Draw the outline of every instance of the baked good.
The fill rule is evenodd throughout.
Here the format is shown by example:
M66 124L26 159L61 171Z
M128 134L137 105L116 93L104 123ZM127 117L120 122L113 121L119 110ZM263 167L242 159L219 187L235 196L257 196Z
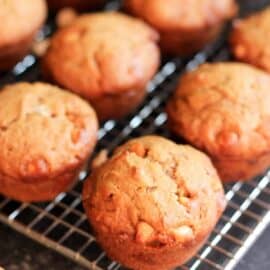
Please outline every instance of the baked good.
M235 0L194 0L190 1L182 0L147 0L124 0L125 9L130 13L143 19L156 29L159 31L161 37L160 44L163 50L163 52L172 55L187 56L201 49L207 44L215 39L220 32L225 22L233 17L237 12L237 5Z
M60 192L67 190L74 182L79 171L84 164L95 145L97 137L97 119L95 113L89 105L78 97L48 84L42 83L18 83L3 88L0 93L0 193L6 196L17 200L29 202L36 201L45 201L50 200L57 196Z
M20 60L26 55L30 48L34 37L39 29L42 25L46 19L47 11L45 0L2 0L0 3L0 22L1 20L0 29L0 72L5 71L11 68Z
M131 269L156 270L170 269L184 263L194 255L204 242L214 227L226 204L222 186L216 171L207 156L189 146L178 145L164 138L153 136L148 136L132 140L117 149L113 157L94 171L86 181L83 191L83 201L86 213L96 233L97 239L109 256Z
M224 181L241 180L248 180L257 175L263 172L270 166L270 128L269 124L270 116L270 93L269 88L270 82L270 78L268 74L247 64L227 62L229 63L223 63L203 64L194 71L188 73L182 77L179 85L175 93L167 105L167 109L170 129L176 134L184 138L190 143L209 154L221 177Z
M43 60L43 74L50 80L70 90L75 92L88 100L96 110L100 120L105 120L111 118L119 118L134 110L143 99L146 93L146 85L158 69L160 56L158 47L156 43L158 39L158 34L144 23L137 19L115 12L108 13L98 13L81 16L70 25L58 31L52 39L51 44Z
M234 54L235 58L241 61L249 63L270 72L270 40L269 36L270 28L270 7L246 18L236 20L233 26L232 31L230 35L230 41L232 53Z
M104 0L47 0L48 6L50 10L55 11L66 7L70 7L75 9L79 11L86 11L92 9L98 8L102 6L106 1Z

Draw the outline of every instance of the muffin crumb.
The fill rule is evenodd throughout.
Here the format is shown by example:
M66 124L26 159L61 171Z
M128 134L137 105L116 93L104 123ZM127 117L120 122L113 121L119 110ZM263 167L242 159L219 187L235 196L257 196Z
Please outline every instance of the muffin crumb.
M137 226L136 241L143 244L148 242L151 241L154 231L153 227L151 227L148 223L144 222L139 222Z
M190 241L194 239L194 234L192 228L188 226L185 225L175 229L171 229L170 231L173 235L178 241L183 242Z

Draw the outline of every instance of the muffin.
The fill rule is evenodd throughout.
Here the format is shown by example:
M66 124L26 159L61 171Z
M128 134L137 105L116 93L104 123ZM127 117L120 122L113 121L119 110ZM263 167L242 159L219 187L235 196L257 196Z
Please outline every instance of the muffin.
M40 28L44 22L46 18L47 12L45 0L2 0L0 3L0 22L1 20L0 29L0 72L9 70L11 68L20 60L27 54L31 46L33 39Z
M115 12L109 13L99 13L81 16L70 25L58 31L52 39L51 44L43 59L43 73L47 79L80 95L86 99L92 104L96 111L100 120L104 120L114 118L120 118L134 110L141 102L145 96L146 92L146 85L156 72L159 66L160 56L157 44L158 38L158 34L144 23L137 19Z
M106 1L104 0L47 0L48 6L50 10L55 11L66 7L70 7L75 9L79 11L83 11L97 8L102 6Z
M269 89L270 81L270 76L266 73L246 64L229 63L223 63L205 64L183 76L175 93L167 105L167 109L170 129L176 134L184 138L193 145L209 154L221 177L224 181L241 180L248 180L257 175L265 171L270 165L270 93Z
M237 5L235 0L194 0L190 1L180 0L150 0L146 1L142 0L126 0L124 5L126 10L132 14L143 19L159 31L161 37L160 44L165 54L174 55L186 56L196 52L203 48L207 44L213 41L219 34L225 22L233 17L237 12Z
M50 200L57 196L60 192L66 191L74 182L79 171L92 151L95 145L97 137L97 121L95 113L89 105L78 97L70 93L65 92L58 88L45 83L18 83L3 88L0 93L0 193L8 197L25 202L44 201Z
M270 7L247 18L235 21L230 37L230 41L232 53L234 54L235 58L241 61L249 63L270 72L270 39L269 35L270 29Z
M97 239L109 256L131 269L156 270L170 269L184 263L193 256L202 245L214 227L224 209L226 203L221 182L215 170L207 156L189 146L177 145L169 140L153 136L148 136L132 140L116 150L115 155L92 173L85 184L83 192L83 201L86 213L96 233Z

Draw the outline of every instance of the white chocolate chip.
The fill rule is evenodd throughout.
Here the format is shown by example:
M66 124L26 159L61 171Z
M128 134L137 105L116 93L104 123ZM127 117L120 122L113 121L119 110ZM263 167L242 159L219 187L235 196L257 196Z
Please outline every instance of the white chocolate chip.
M144 222L140 222L137 226L136 241L140 243L146 243L150 241L151 241L154 231L154 229L148 224Z
M40 114L42 116L46 117L50 117L51 113L48 107L44 105L39 105L35 107L34 107L32 111L34 113Z
M174 229L172 229L171 232L177 240L185 242L183 241L189 241L193 239L194 238L193 229L188 226L185 225L178 228Z
M183 205L184 206L188 206L190 200L186 197L182 196L184 197L179 197L179 203Z

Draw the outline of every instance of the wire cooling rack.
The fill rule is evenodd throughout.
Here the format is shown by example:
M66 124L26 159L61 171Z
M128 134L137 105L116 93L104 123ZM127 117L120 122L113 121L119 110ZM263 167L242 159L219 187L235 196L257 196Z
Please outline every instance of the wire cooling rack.
M0 196L0 221L10 226L16 230L86 267L95 270L106 269L110 270L125 269L109 259L96 242L83 210L81 202L81 193L82 183L88 172L83 170L80 175L78 183L73 190L61 194L53 201L49 203L30 204L16 202ZM270 172L263 176L259 177L250 182L233 184L225 186L228 206L215 229L206 243L196 256L185 265L178 268L183 270L208 269L223 269L230 270L234 267L264 229L270 222ZM194 68L205 61L219 61L231 59L226 44L226 32L217 43L200 52L190 59L168 59L163 61L163 65L159 72L148 86L148 96L146 100L136 113L121 121L106 121L99 131L99 142L96 151L105 148L111 151L118 145L131 138L154 133L177 140L170 135L166 127L167 116L164 112L164 104L174 88L181 73ZM26 80L31 81L39 78L38 62L33 55L29 55L15 67L13 71L0 77L0 85L16 81ZM270 1L243 1L242 15L268 4ZM52 29L48 24L40 35L49 35ZM117 8L118 1L108 4L108 8Z

